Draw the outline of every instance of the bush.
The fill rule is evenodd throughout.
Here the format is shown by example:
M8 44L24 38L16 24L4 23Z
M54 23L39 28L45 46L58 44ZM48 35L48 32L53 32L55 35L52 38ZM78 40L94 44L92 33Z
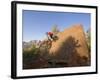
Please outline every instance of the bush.
M32 64L35 60L38 60L36 59L40 56L39 51L39 49L34 46L33 46L28 50L29 49L23 50L23 68L28 65Z

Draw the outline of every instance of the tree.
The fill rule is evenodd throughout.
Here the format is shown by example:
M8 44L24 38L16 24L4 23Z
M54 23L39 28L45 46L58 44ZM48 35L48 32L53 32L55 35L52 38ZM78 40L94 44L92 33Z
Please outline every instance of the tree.
M56 33L60 32L57 25L55 25L53 26L51 31L55 34L58 34Z

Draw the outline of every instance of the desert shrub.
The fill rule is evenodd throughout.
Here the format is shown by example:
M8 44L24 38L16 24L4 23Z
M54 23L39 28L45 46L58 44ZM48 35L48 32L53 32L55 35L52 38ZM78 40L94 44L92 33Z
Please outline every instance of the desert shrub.
M51 31L55 34L59 33L61 31L59 30L57 25L55 25L53 26Z
M39 56L38 52L36 55L35 51L36 52L35 50L30 50L32 51L24 51L23 54L23 60L29 60L27 61L32 60L33 60L38 56Z
M89 53L91 50L91 42L90 37L87 42L88 44Z
M90 28L87 32L87 41L89 52L91 51L91 32Z
M36 59L37 61L37 58L41 55L37 52L40 50L33 45L29 50L23 50L23 64L24 66L23 67L27 65L28 65L32 64Z

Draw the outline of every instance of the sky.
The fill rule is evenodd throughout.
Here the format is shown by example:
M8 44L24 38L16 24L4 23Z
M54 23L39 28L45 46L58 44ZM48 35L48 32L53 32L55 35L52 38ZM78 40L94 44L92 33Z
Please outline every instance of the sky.
M64 12L57 12L45 11L41 11L27 10L23 10L22 14L22 18L23 34L23 41L39 40L43 39L46 35L45 34L46 32L51 31L52 27L55 25L57 25L60 31L62 31L67 28L73 25L78 24L82 24L85 32L86 31L87 31L91 25L90 26L91 22L90 24L91 17L90 13L80 13Z

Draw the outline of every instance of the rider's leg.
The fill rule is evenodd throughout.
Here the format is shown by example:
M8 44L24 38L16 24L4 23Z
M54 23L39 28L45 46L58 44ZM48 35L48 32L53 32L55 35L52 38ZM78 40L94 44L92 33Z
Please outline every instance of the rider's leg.
M51 40L52 42L53 40L53 35L50 36Z
M47 36L49 37L49 40L53 41L53 39L51 35Z

